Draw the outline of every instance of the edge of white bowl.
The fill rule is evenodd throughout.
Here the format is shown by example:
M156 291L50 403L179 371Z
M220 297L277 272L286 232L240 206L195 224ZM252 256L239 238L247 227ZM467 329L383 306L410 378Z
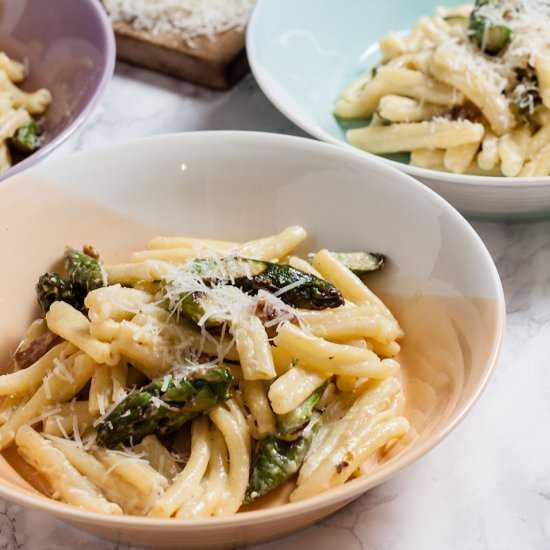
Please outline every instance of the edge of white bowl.
M459 410L455 418L435 436L390 463L380 471L368 476L360 477L343 485L302 501L260 510L242 512L231 516L200 519L156 518L123 515L114 516L86 511L54 500L46 500L0 484L0 496L29 508L43 511L69 521L73 520L113 527L160 528L171 531L185 528L191 530L214 529L255 522L269 522L295 516L298 512L323 508L330 502L346 502L364 493L370 488L386 480L398 471L405 469L432 449L454 430L476 403L484 390L494 370L503 342L506 314L503 288L495 264L482 240L459 212L442 197L410 176L400 172L400 177L408 179L408 184L418 187L419 192L427 194L456 218L479 244L488 263L489 271L497 295L498 307L496 320L497 330L492 352L487 362L487 367L479 383ZM364 164L366 169L373 165L377 170L396 173L394 169L367 157L352 149L346 150L336 146L301 137L259 132L239 131L203 131L153 136L71 154L69 157L81 157L98 155L107 150L112 153L137 143L157 142L186 139L210 141L222 136L232 141L249 138L256 143L263 140L268 143L288 142L311 148L333 152ZM41 172L66 161L66 157L51 160L26 172L27 175L45 176Z
M246 37L246 45L247 55L251 71L259 87L269 100L283 115L300 128L318 140L345 148L397 169L409 175L427 180L436 180L441 182L464 185L472 187L499 187L504 185L508 187L535 188L550 186L550 176L521 177L490 176L463 174L456 174L443 171L422 168L394 161L357 148L345 141L338 139L314 123L310 123L306 117L302 117L284 104L266 83L263 74L264 70L258 60L253 38L257 34L255 30L262 5L265 0L259 0L253 11L247 26Z

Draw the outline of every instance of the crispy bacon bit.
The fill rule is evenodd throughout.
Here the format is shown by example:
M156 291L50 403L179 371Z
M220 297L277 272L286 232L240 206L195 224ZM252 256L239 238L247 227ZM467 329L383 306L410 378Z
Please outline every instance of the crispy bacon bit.
M22 369L26 368L33 364L45 354L52 346L58 337L56 334L48 330L45 334L33 340L26 349L15 351L14 358L19 368Z
M349 466L349 464L347 461L343 461L337 465L336 466L336 470L337 474L340 474L345 468Z
M272 323L270 322L281 317L295 325L299 325L299 319L294 315L290 318L288 318L288 310L284 310L278 309L276 305L271 301L262 298L258 300L256 310L256 315L264 325Z
M468 120L474 122L478 119L480 115L480 111L474 104L470 103L466 103L463 105L459 105L451 107L448 114L449 118L454 121L459 120Z
M101 259L100 258L100 255L96 248L91 245L83 245L82 249L84 254L85 254L97 260Z

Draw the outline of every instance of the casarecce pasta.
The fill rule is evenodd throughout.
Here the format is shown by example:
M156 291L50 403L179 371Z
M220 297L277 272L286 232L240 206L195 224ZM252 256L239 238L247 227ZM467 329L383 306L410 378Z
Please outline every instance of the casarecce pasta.
M51 91L43 88L31 93L26 92L19 88L20 83L27 77L27 70L25 65L8 57L4 52L0 52L0 172L5 171L13 165L13 155L29 154L35 151L41 144L41 138L38 131L35 117L42 115L46 111L52 100Z
M402 413L404 398L396 357L403 332L390 311L360 278L383 265L383 255L366 253L336 253L321 249L307 261L290 255L307 236L304 229L295 225L269 237L243 243L168 237L153 238L146 250L132 254L129 264L104 265L94 247L84 246L82 251L67 247L64 255L66 275L46 272L35 287L45 317L32 323L14 356L18 371L0 376L0 449L16 444L19 454L47 480L53 497L89 511L157 517L195 518L228 515L293 478L296 484L289 500L300 500L344 483L361 472L365 464L383 461L386 453L410 428Z
M483 175L526 176L550 176L548 148L550 141L550 44L547 37L550 24L550 0L478 0L474 3L451 8L437 8L433 16L420 18L407 36L392 32L380 41L381 62L361 76L343 91L336 104L335 114L342 119L371 119L368 126L347 131L347 138L352 145L375 154L410 152L410 165L459 173L478 173Z

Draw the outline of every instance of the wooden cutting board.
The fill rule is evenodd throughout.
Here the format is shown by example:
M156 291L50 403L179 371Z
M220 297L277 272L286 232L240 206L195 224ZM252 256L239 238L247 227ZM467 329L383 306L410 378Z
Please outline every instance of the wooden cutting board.
M184 40L179 32L155 33L144 30L136 30L130 23L116 22L113 25L116 37L118 58L204 86L216 89L226 89L230 87L246 74L248 67L245 50L245 32L232 30L210 37L193 38L193 47Z

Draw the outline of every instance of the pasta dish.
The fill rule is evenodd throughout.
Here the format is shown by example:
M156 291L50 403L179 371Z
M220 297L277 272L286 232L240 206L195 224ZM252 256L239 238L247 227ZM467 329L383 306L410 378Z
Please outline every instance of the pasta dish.
M4 53L0 51L0 172L4 172L12 166L15 158L30 154L40 147L42 141L36 118L44 113L52 100L51 92L45 88L32 93L25 92L17 86L25 79L27 71L24 64L11 59Z
M434 16L420 18L407 36L392 32L380 41L381 63L361 76L343 91L335 106L335 114L342 119L370 119L369 126L347 131L347 138L352 145L375 154L410 152L410 165L454 172L515 177L550 175L550 43L548 36L550 25L550 0L478 0L474 3L451 8L437 8Z
M64 274L44 273L35 287L43 316L30 325L14 355L15 371L0 377L0 450L16 445L18 454L46 479L51 497L93 512L161 517L195 518L228 515L289 481L295 484L289 499L296 502L347 482L395 454L410 436L408 420L402 415L404 399L397 359L402 330L390 311L362 280L385 264L382 254L320 250L305 261L292 253L306 238L305 229L294 225L275 235L241 243L179 237L157 237L150 241L147 249L133 253L129 263L106 265L92 246L64 249Z

